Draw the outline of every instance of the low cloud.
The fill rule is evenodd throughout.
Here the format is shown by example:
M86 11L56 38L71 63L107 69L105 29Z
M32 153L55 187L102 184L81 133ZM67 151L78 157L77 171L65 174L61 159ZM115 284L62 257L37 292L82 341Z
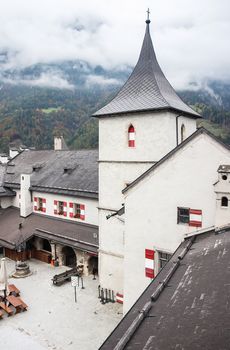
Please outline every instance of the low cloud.
M6 83L8 84L17 85L34 86L39 87L45 87L61 89L67 89L71 90L74 89L74 86L61 76L50 73L42 73L39 77L26 79L17 78L11 79L13 78L2 78L1 80Z
M120 85L123 83L120 80L112 78L107 78L103 76L95 75L89 75L86 80L85 84L87 85L85 86L98 85L104 85L102 86L109 85Z
M47 63L68 60L80 60L88 62L93 66L101 65L105 68L113 69L119 66L129 65L133 66L137 61L145 30L145 24L146 10L149 6L149 0L138 1L134 0L110 0L109 5L107 0L48 0L44 1L36 0L8 0L1 4L0 21L0 70L24 68L39 63ZM152 4L151 13L151 32L158 59L163 70L174 87L179 88L187 87L191 81L199 82L208 78L230 81L229 59L230 55L229 35L230 31L230 5L229 0L173 0L156 1ZM47 76L41 76L40 82L44 81Z

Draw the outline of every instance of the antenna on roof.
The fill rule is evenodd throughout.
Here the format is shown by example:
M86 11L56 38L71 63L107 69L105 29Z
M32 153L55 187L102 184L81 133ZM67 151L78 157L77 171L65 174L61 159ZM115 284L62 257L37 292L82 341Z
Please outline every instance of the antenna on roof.
M150 22L150 18L149 20L150 11L148 7L147 12L147 17L146 24L149 24Z

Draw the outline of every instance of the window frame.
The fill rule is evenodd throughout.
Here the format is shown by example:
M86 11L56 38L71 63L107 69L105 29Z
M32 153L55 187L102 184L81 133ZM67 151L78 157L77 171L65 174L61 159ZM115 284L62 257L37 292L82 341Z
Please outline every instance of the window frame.
M58 215L64 215L64 201L58 201Z
M43 198L41 197L37 197L37 211L43 211Z
M79 203L73 203L73 217L79 219L80 219L81 213L81 204Z
M172 256L173 255L169 253L164 251L158 251L158 271L159 271L164 268L164 267L168 262L171 258ZM165 257L164 257L160 255L164 255L163 254L167 256ZM162 263L162 267L161 265Z
M189 224L190 220L190 208L186 207L177 207L177 224L187 224L185 225ZM189 213L185 215L184 213L184 215L180 214L181 209L182 210L185 210ZM184 217L187 217L187 219L188 220L184 221L180 219Z

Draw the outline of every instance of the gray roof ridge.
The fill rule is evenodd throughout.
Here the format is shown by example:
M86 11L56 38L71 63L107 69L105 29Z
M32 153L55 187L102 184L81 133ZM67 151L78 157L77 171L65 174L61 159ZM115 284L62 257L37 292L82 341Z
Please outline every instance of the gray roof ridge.
M77 191L81 192L94 193L98 193L98 191L88 190L79 189L75 188L70 188L54 186L49 186L36 184L32 184L30 188L32 191L35 188L42 188L62 190Z
M173 149L157 162L154 164L137 178L135 180L122 190L123 194L127 192L144 178L156 168L159 166L172 156L178 151L185 145L189 143L192 140L199 135L203 133L207 134L210 137L225 148L229 150L230 150L230 146L229 146L225 144L221 141L214 135L206 129L204 127L200 127L192 134L182 142Z

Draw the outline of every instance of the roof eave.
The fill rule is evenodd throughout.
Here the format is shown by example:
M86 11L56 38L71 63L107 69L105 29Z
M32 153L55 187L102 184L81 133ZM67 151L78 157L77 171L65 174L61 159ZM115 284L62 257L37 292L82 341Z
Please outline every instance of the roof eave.
M168 106L168 107L155 108L143 109L134 110L130 111L130 110L118 112L110 113L97 114L97 112L92 115L91 117L99 118L103 118L111 116L115 117L119 117L128 114L144 113L151 112L156 113L160 111L174 111L185 117L193 118L198 119L203 117L198 113L194 111L194 115L191 111L191 113L184 111Z

